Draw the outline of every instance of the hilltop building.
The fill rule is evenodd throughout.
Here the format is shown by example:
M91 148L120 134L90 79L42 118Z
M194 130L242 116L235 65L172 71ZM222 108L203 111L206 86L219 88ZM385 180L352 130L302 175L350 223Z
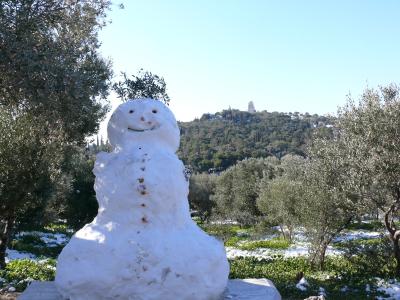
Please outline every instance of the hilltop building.
M254 113L256 112L255 107L253 101L250 101L248 104L248 112L250 113Z

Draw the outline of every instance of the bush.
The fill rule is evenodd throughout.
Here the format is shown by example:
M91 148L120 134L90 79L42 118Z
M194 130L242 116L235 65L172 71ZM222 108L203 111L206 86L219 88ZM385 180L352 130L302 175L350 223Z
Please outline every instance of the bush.
M24 290L29 282L33 280L48 281L54 280L56 267L55 269L56 264L55 260L51 259L39 261L34 261L27 259L21 260L15 260L8 263L2 275L9 282L19 291Z
M382 236L381 238L365 239L359 239L342 242L333 244L343 252L343 257L353 264L359 272L363 272L372 274L376 274L376 276L394 276L395 262L392 252L392 247L391 242L387 236Z

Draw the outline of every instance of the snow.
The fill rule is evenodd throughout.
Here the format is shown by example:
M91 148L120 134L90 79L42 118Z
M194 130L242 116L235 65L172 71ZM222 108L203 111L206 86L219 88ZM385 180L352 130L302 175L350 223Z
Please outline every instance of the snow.
M127 299L169 300L176 299L218 299L224 291L228 280L229 266L222 243L202 231L191 218L187 199L188 191L188 183L185 178L183 164L176 155L179 144L179 129L172 113L161 101L143 99L123 103L113 113L108 126L108 136L113 149L113 153L98 153L94 169L96 194L99 205L99 212L96 218L75 234L59 256L55 282L63 297L78 300Z
M344 286L339 290L343 293L345 293L349 291L349 287L346 285Z
M10 249L6 249L6 255L5 259L6 263L7 263L14 260L23 259L35 259L36 257L36 256L30 253L22 252L18 252L20 251Z
M382 236L384 234L381 232L374 231L358 230L352 230L354 231L349 231L345 232L341 235L334 239L334 242L339 242L350 241L358 239L367 239L378 238Z
M239 257L254 257L258 259L270 259L279 255L287 258L291 257L306 256L309 254L309 250L310 244L306 240L304 233L300 230L295 232L293 242L288 249L276 249L260 248L252 250L243 250L232 247L226 247L227 256L230 260ZM334 240L334 242L340 242L361 239L367 239L378 238L382 236L382 232L359 230L354 230L345 232ZM330 246L327 247L326 255L341 255L342 251ZM262 238L262 240L269 240L276 237L276 234L271 234Z
M236 225L240 224L236 221L232 220L227 219L229 220L223 220L213 221L209 222L214 225Z
M327 296L326 291L323 287L319 287L319 292L318 292L320 296L322 296L326 297Z
M234 247L226 247L226 251L228 259L234 259L238 257L254 257L258 259L268 259L273 258L279 255L286 258L302 256L307 256L309 252L308 253L308 249L309 245L304 242L296 242L287 249L276 249L260 248L252 250L244 250L238 249ZM341 251L329 246L327 250L327 255L340 255Z
M376 298L379 300L384 299L389 300L387 299L394 300L400 300L400 283L396 280L385 281L385 280L378 278L377 279L377 284L376 282L377 288L378 286L377 291L385 293L388 297L382 297L380 296Z
M302 277L298 283L296 284L296 288L302 291L306 291L308 289L309 285L309 284L305 278L306 277Z

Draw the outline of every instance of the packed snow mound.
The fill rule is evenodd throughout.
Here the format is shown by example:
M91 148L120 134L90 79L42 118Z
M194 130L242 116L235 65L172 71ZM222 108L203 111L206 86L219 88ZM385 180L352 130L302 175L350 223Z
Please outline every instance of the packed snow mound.
M203 232L191 219L187 197L188 193L188 184L184 174L184 166L175 153L179 144L179 130L174 117L170 110L160 101L149 99L130 100L117 108L110 120L108 128L110 142L113 147L113 153L99 153L97 157L94 172L96 176L95 188L99 209L96 219L75 234L59 256L56 277L56 284L63 297L73 300L104 300L108 299L163 300L207 300L220 299L228 282L229 266L224 248L221 242Z

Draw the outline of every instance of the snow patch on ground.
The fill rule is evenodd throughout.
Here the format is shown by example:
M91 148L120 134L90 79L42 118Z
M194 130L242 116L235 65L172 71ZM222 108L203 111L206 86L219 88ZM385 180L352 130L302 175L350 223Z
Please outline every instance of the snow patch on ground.
M258 259L268 259L280 255L286 258L291 257L306 256L310 253L308 251L310 244L306 241L306 237L302 231L297 231L294 236L294 241L291 246L287 249L274 249L262 248L251 250L244 250L238 249L234 247L226 247L226 250L228 259L233 259L239 257L254 257ZM354 230L345 232L334 240L334 242L340 242L354 240L359 239L374 238L378 238L382 236L382 232L377 232L361 230ZM331 246L328 246L327 250L326 255L341 255L343 252ZM275 234L264 236L263 240L269 240L277 236Z
M400 282L394 279L389 281L386 281L382 279L378 278L377 279L377 284L376 282L377 290L377 291L385 293L388 297L383 297L379 296L375 299L382 300L400 300Z
M61 233L46 233L37 231L23 232L25 231L18 233L16 236L17 239L23 236L31 235L36 236L37 236L49 247L53 247L61 245L65 245L68 242L70 238L66 235Z
M36 259L36 256L30 253L20 252L16 250L8 249L6 249L6 255L5 259L6 263L7 263L14 260L23 259Z
M236 225L240 224L236 221L232 220L227 219L229 220L223 220L213 221L209 222L214 225Z
M318 292L320 296L322 296L326 297L327 296L326 291L323 287L319 287L319 292Z
M296 288L302 291L306 291L308 289L309 285L309 284L305 278L303 278L305 277L301 278L299 282L296 284Z
M38 236L46 245L46 247L53 247L65 245L69 241L69 237L67 235L60 233L46 233L37 231L33 231L27 232L24 231L17 234L14 238L19 239L24 236ZM26 252L21 252L16 250L10 249L6 249L6 257L5 259L6 263L14 260L25 259L30 259L35 260L38 258L34 254Z
M274 249L262 248L251 250L244 250L238 249L234 247L226 247L226 251L228 259L233 259L239 257L254 257L258 259L268 259L273 258L277 256L282 256L286 258L293 257L304 256L308 256L308 245L305 243L294 243L287 249ZM327 250L327 255L340 255L341 251L337 250L330 246L329 246Z
M357 230L353 230L351 231L345 232L336 238L335 237L334 242L341 242L350 241L358 239L369 239L378 238L382 236L384 234L381 232L375 231Z

